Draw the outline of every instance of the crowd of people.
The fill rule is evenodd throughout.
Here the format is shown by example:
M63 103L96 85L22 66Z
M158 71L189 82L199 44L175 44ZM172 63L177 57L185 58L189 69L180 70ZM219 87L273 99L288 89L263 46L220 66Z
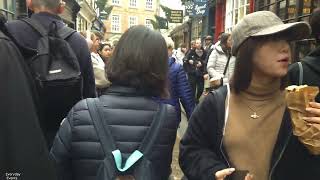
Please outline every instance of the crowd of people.
M259 11L245 16L234 28L231 33L221 33L217 42L210 36L192 41L190 50L186 44L181 44L175 51L173 43L165 39L159 32L140 25L129 28L114 46L103 41L105 36L96 31L79 33L66 26L58 15L64 11L65 3L59 0L27 0L27 5L33 12L30 18L20 19L4 23L2 17L0 25L0 73L1 83L0 90L1 98L0 175L0 179L53 180L166 180L170 179L173 148L181 119L182 105L188 121L188 127L180 143L179 164L187 180L281 180L320 179L320 143L318 132L306 133L302 135L319 144L310 152L309 145L296 136L286 102L284 90L289 84L320 86L319 62L320 34L320 9L315 9L310 18L310 22L283 23L280 18L270 11ZM316 39L316 48L299 63L293 63L288 70L290 62L295 61L292 57L290 42L307 38L311 35ZM318 95L316 101L309 104L305 111L308 115L300 120L315 130L320 125L320 104ZM73 96L79 92L80 96Z

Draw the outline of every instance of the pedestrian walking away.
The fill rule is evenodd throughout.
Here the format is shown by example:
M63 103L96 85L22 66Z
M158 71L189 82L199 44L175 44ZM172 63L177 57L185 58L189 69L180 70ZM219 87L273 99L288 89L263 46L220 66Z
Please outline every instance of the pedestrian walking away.
M37 91L33 97L41 123L41 127L45 135L49 147L50 147L61 122L73 105L83 98L95 97L95 86L90 54L86 40L80 34L70 28L66 27L63 21L58 15L64 12L65 6L65 2L58 0L27 0L27 6L35 13L29 18L11 21L6 24L9 32L15 39L18 44L27 64L30 64L30 71L33 75L34 83ZM26 53L25 49L33 51L33 53Z
M116 179L167 180L171 172L172 151L175 141L178 124L174 107L168 104L162 103L162 99L170 97L167 85L168 77L168 54L165 41L160 33L140 25L131 27L121 37L115 49L107 69L107 73L112 84L99 98L82 100L74 106L60 128L50 153L55 161L61 179L76 180Z

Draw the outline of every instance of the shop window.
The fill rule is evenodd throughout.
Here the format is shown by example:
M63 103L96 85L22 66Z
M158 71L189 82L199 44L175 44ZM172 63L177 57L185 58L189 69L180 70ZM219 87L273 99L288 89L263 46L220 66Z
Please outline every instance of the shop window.
M302 15L306 15L311 13L311 0L303 0L303 6Z
M289 1L288 10L288 19L292 19L296 17L296 0L289 0L288 3Z

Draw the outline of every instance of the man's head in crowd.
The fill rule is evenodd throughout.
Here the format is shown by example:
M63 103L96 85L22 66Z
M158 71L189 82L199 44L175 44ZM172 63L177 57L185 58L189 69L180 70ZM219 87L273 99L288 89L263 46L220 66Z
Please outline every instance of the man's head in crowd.
M195 41L195 45L196 49L201 49L202 46L201 41L202 40L198 39Z
M61 0L27 0L27 5L33 12L37 13L42 12L46 12L54 14L59 14L63 13L65 6L65 2Z
M187 47L185 43L181 43L180 46L182 52L185 53L187 52Z
M208 35L210 36L206 36L205 41L205 45L207 46L213 43L213 39L212 36Z
M92 42L93 42L92 46L91 51L97 53L98 49L99 51L100 45L101 40L103 40L103 36L100 32L96 31L92 31L91 38Z

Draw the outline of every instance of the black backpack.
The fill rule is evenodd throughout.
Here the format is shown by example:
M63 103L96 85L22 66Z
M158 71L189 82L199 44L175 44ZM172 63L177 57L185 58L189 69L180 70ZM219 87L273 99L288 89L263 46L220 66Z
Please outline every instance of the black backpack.
M116 180L118 176L130 176L130 179L141 180L161 180L159 176L157 176L157 170L153 164L149 159L153 147L156 140L160 134L161 127L166 118L164 118L167 113L167 108L166 104L160 103L158 110L156 114L153 119L152 123L139 148L139 149L132 153L127 160L124 166L122 164L121 152L117 148L110 129L108 128L107 119L102 111L103 107L98 98L88 98L87 101L88 108L95 128L101 143L105 156L103 161L98 170L97 176L97 180Z
M61 120L64 118L75 103L82 99L82 80L80 68L78 60L74 52L66 40L76 31L66 26L58 30L54 21L50 25L49 30L46 30L41 24L34 20L29 18L21 19L21 20L38 32L40 36L37 46L36 54L26 60L32 75L33 80L37 91L38 96L37 98L41 113L40 118L46 122L42 122L45 130L51 129L51 131L57 130L59 128Z

